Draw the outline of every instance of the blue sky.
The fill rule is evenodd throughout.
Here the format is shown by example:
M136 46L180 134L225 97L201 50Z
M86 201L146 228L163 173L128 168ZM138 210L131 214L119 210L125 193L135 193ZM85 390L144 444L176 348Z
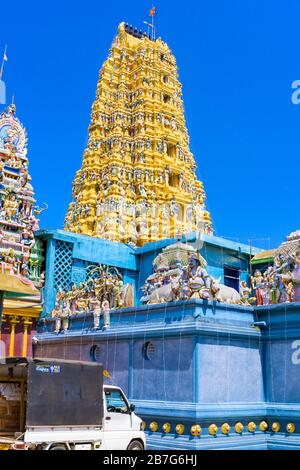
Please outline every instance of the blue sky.
M298 0L249 0L183 1L159 0L155 4L157 10L156 21L158 34L168 43L176 57L183 91L187 124L191 138L191 147L198 165L198 175L204 182L207 195L207 205L212 215L216 235L246 242L251 239L253 244L267 248L277 246L289 232L299 228L300 108L291 102L291 83L300 78L299 41L300 4ZM76 3L70 0L58 1L15 0L1 5L0 49L8 44L6 69L4 76L9 97L14 93L18 115L28 130L30 169L38 203L48 202L49 210L43 214L41 224L43 228L62 228L67 207L71 197L71 184L76 170L81 166L82 154L86 143L91 105L94 98L99 68L106 57L119 23L124 20L140 29L153 3L143 0L106 2L91 0Z

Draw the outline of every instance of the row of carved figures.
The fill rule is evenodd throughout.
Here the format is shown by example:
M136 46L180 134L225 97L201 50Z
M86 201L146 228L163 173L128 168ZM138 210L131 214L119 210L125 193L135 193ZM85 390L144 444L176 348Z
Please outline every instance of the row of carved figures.
M288 255L278 254L274 259L274 265L269 267L263 274L257 269L251 279L252 291L257 305L264 305L296 301L300 301L300 249L294 255Z
M94 320L94 328L99 328L100 316L103 315L105 328L109 327L109 313L111 309L133 306L133 288L131 284L124 284L121 273L115 268L100 265L89 270L89 278L78 285L74 284L71 289L65 291L59 286L56 296L55 307L52 313L52 317L56 322L56 332L60 332L61 326L66 331L68 328L70 318L82 314L93 312Z
M300 301L300 250L293 255L285 256L280 254L275 257L274 266L269 267L263 275L258 269L251 278L251 286L247 285L246 280L240 283L240 292L228 286L222 284L210 275L205 267L205 261L193 252L189 257L188 261L184 264L179 259L171 266L166 262L167 258L164 253L157 257L158 264L154 264L154 273L149 276L142 288L143 292L142 303L160 303L195 298L246 305L266 305L287 302ZM178 246L174 245L175 252ZM172 246L168 249L173 250ZM186 250L185 246L182 250Z

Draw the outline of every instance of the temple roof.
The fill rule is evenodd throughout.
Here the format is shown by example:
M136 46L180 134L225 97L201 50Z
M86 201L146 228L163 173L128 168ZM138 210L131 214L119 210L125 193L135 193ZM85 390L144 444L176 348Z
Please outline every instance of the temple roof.
M268 250L264 250L255 254L251 261L252 264L264 262L266 262L273 259L276 249L270 249Z
M0 273L0 290L8 294L15 294L33 296L38 295L39 293L38 289L35 288L32 282L25 278L9 274L4 273Z

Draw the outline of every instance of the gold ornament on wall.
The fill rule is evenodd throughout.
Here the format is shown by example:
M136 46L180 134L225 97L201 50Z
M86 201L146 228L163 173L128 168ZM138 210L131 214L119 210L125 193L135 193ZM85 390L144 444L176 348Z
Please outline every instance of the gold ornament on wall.
M192 425L190 429L190 432L192 436L199 436L201 434L202 430L202 429L200 425Z
M255 433L256 428L256 424L252 421L253 422L249 422L247 427L249 432L253 433L254 431Z
M180 435L184 434L185 426L182 424L177 424L175 430L176 433Z
M286 431L289 433L294 433L296 428L295 429L295 424L293 423L288 423L286 427Z
M273 423L272 424L272 431L275 432L279 432L281 427L279 422L275 422Z
M162 427L163 432L166 433L170 433L171 429L171 424L167 422L168 423L164 423Z
M261 421L263 422L260 422L259 426L259 430L263 432L267 431L268 427L268 425L266 421Z
M236 433L241 434L244 428L243 424L241 422L237 422L234 427Z
M215 424L211 424L208 428L208 431L210 435L216 435L218 430L218 428Z
M226 435L229 434L230 429L230 425L228 423L224 423L223 425L222 423L221 429L222 433Z
M158 423L156 421L152 421L149 425L149 429L153 432L157 432L158 428Z

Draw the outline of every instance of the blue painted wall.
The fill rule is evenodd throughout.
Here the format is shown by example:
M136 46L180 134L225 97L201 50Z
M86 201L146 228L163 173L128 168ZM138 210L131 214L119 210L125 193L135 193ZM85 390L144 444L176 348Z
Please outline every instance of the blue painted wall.
M287 403L300 403L300 302L296 303L284 304L260 307L257 308L257 313L258 319L266 321L266 327L263 331L263 335L265 346L265 378L266 398L268 402Z
M263 391L262 376L261 351L257 340L253 341L250 336L249 339L237 340L229 336L226 338L221 338L216 341L216 338L207 338L202 340L199 351L200 357L200 372L201 378L200 397L200 401L204 403L222 403L226 402L245 403L256 403L264 401Z
M153 343L155 350L154 358L151 360L146 359L143 351L144 339L135 341L133 352L133 392L132 397L137 400L150 400L184 402L188 402L193 401L193 385L192 380L193 376L192 365L193 343L192 338L177 338L155 339Z

